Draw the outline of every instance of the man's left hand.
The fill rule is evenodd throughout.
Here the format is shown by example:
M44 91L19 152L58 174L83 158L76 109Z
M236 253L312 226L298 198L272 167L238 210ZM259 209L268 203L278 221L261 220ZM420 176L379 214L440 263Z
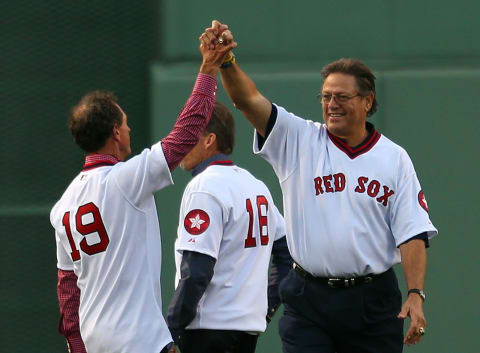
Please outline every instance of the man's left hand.
M404 344L410 345L418 343L421 339L425 333L426 327L426 320L423 311L423 301L421 297L415 294L410 294L405 302L402 307L401 312L396 316L400 319L405 319L406 317L410 317L410 326L408 330L404 339Z

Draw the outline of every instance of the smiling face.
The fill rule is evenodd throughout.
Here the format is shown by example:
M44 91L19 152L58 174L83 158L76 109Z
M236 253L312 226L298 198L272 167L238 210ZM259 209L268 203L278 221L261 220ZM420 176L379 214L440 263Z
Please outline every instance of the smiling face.
M358 88L354 76L338 72L327 75L321 91L323 95L344 96L352 97L341 104L336 97L327 102L322 102L323 110L323 117L329 132L338 137L345 140L349 146L355 146L360 144L367 135L366 126L367 113L371 106L373 99L373 92L365 97L359 96Z

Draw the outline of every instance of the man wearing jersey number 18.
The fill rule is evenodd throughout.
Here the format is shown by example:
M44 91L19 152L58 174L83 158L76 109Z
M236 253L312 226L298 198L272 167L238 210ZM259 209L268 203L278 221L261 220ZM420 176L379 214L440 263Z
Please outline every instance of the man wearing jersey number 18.
M375 113L377 106L374 75L366 65L356 59L340 59L325 66L322 71L324 81L318 96L322 106L324 124L303 119L271 102L260 93L255 84L240 68L232 53L228 53L220 70L223 84L231 100L255 128L254 150L271 164L280 182L283 194L285 219L289 249L294 261L294 267L281 285L280 294L286 311L280 320L279 327L284 353L301 353L401 352L404 344L417 344L426 332L426 321L423 311L425 297L423 289L426 272L426 248L437 231L429 219L427 203L411 161L405 150L377 131L367 118ZM223 24L214 20L211 28L204 32L204 45L213 50L222 50L218 38L222 36L232 37L230 30L213 35ZM408 290L404 305L392 265L401 262ZM404 337L403 320L409 316L411 322Z
M70 353L94 352L123 353L161 353L174 350L172 339L162 313L160 274L161 270L161 249L159 223L153 194L173 183L171 173L183 158L196 144L210 118L216 99L216 77L223 53L210 51L205 55L191 95L179 116L172 131L162 140L127 161L130 152L130 130L125 113L112 93L95 91L88 94L72 109L69 121L69 128L76 142L86 153L85 163L82 170L74 179L51 211L50 219L54 228L57 247L58 295L61 316L59 330L66 339Z
M198 143L179 165L184 169L191 171L194 177L186 187L181 204L177 239L175 243L175 254L177 286L167 314L167 322L175 341L183 353L254 353L260 332L265 331L267 323L280 305L278 290L279 283L288 273L293 263L286 244L284 220L275 205L267 187L246 170L234 164L230 157L234 143L234 121L231 112L223 105L217 102L210 121ZM273 259L268 276L271 254Z

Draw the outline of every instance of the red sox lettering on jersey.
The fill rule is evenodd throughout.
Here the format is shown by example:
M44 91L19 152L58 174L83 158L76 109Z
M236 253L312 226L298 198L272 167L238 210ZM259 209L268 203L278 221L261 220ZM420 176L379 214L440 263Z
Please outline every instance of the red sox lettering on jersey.
M372 179L370 181L368 177L362 176L357 179L357 183L354 189L355 192L365 194L371 197L384 206L388 205L388 199L396 192L386 185L382 185L378 180ZM347 183L345 174L341 173L336 173L336 174L319 177L314 178L314 187L317 196L324 193L343 192ZM383 194L379 194L381 190L383 190ZM425 200L424 196L422 200Z

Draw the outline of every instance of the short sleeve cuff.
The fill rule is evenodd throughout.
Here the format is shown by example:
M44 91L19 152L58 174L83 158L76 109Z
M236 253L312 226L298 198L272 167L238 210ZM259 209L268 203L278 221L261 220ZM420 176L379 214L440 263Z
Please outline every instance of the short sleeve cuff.
M428 234L427 232L423 232L421 233L411 237L400 244L399 246L408 242L415 239L424 240L426 249L427 247L428 249L430 245L429 241Z
M194 252L199 253L203 255L207 255L215 259L216 260L218 260L218 254L214 250L202 247L191 246L190 244L186 244L184 243L177 246L176 251L182 252L185 251Z

